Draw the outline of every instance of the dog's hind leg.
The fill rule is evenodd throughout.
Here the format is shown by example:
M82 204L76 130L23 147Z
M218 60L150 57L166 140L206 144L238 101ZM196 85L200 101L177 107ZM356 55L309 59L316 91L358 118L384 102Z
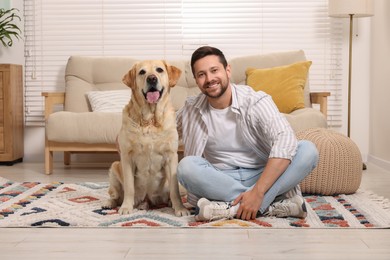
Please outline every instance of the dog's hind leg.
M114 208L122 204L123 200L123 190L122 186L123 180L120 162L116 161L115 161L111 166L109 170L109 181L110 185L108 191L110 198L104 203L103 208Z

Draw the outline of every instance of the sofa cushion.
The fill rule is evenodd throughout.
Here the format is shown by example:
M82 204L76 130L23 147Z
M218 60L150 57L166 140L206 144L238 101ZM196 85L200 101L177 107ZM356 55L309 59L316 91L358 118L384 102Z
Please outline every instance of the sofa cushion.
M124 106L127 105L131 97L131 89L125 89L123 90L95 91L87 92L87 95L92 112L122 112ZM170 93L171 101L174 107L175 111L179 110L184 105L186 98L190 96L194 96L200 93L200 90L196 87L190 88L177 85L172 88Z
M117 136L121 127L122 117L122 113L94 112L75 113L66 111L60 111L50 115L46 124L46 134L49 141L66 142L93 143L108 144L114 144Z
M317 109L309 108L302 108L304 109L300 109L296 110L289 114L284 114L284 115L290 124L293 129L296 133L302 130L315 127L327 128L327 121L323 114L318 110Z
M138 60L132 58L112 57L98 57L76 56L71 56L68 61L66 68L65 75L66 88L65 89L66 96L65 101L65 110L72 112L84 112L91 111L86 93L90 91L128 89L126 85L122 83L122 79L125 74Z
M126 89L122 90L98 91L93 91L87 92L88 99L93 112L117 112L121 113L124 107L128 104L131 97L131 89Z
M301 61L306 61L306 57L303 50L299 50L293 51L278 52L246 56L239 57L233 58L228 61L232 68L232 72L231 79L233 83L240 84L245 84L246 76L245 72L249 67L256 68L268 68L280 66L287 65ZM304 99L305 107L311 107L310 96L310 91L309 80L307 80L304 90Z
M65 104L65 110L72 112L83 112L92 111L90 107L86 93L92 91L101 91L127 89L129 88L122 82L123 76L127 73L138 60L130 57L99 57L77 56L71 56L68 60L65 73L65 91L66 95ZM185 74L186 61L168 61L168 63L177 67L183 72L177 83L179 85L186 87L187 85Z
M171 101L175 110L176 111L183 107L187 97L194 96L198 95L200 92L199 88L197 86L193 87L184 86L180 85L177 85L171 89L171 95L170 93Z
M290 113L295 110L305 107L304 100L304 89L309 69L312 62L310 61L302 61L304 62L299 62L288 65L263 69L249 68L246 71L247 78L246 79L246 84L250 86L257 91L264 91L272 97L280 112L285 113Z

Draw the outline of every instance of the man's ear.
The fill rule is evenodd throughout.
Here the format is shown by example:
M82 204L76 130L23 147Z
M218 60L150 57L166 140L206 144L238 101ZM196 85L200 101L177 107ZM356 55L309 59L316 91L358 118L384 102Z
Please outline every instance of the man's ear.
M133 89L136 83L135 84L136 78L136 64L134 64L132 68L123 76L122 82L132 89Z
M228 76L229 80L231 80L231 66L232 65L228 64L225 70L226 70L226 72Z
M167 71L169 80L169 86L170 88L174 87L179 79L181 74L181 70L178 68L174 66L169 65L166 61L163 61Z

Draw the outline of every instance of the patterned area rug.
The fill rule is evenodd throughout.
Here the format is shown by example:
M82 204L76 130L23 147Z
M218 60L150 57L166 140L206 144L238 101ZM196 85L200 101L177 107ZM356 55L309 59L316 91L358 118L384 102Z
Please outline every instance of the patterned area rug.
M172 209L167 207L145 211L140 210L128 215L118 215L117 209L102 209L101 205L108 197L108 183L64 183L14 182L0 177L0 227L139 227L162 227L211 228L215 227L234 228L390 228L390 204L388 199L381 198L369 192L359 191L351 195L326 196L304 195L308 208L308 217L304 220L296 218L279 218L261 217L251 221L244 221L235 219L210 222L196 222L193 215L186 217L175 217Z

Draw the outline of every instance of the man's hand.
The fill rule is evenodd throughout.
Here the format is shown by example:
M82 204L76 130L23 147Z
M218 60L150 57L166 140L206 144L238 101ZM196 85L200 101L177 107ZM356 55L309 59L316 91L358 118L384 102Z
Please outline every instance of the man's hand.
M270 158L267 163L265 168L263 172L252 189L246 192L242 193L234 200L232 204L233 206L239 203L241 204L237 212L236 218L239 218L245 220L255 219L264 198L264 195L268 190L276 181L283 173L287 168L290 163L290 160L281 158Z
M264 195L258 193L253 189L246 192L241 193L233 202L232 204L233 206L239 203L240 203L240 206L237 212L236 218L241 218L239 219L246 220L255 219L260 207L263 200Z

